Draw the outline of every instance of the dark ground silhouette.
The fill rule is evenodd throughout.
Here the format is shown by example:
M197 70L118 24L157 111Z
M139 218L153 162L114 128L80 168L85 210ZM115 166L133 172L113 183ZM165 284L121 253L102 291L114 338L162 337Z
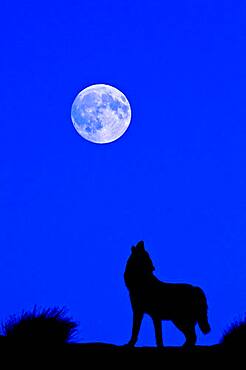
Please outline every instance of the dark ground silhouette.
M174 284L162 282L155 277L153 273L155 269L147 251L145 250L143 240L136 245L132 247L131 254L127 262L124 276L125 282L129 292L133 313L132 335L128 345L133 347L136 343L144 313L147 314L152 318L155 331L156 343L158 347L163 347L162 330L162 320L171 320L174 324L185 336L186 340L184 346L189 347L194 346L196 342L196 336L195 327L197 323L204 334L209 333L210 329L207 314L207 303L205 295L201 288L186 284Z
M170 365L170 369L192 368L196 369L210 366L214 369L216 362L221 368L221 363L228 357L228 353L222 349L221 345L213 346L195 346L191 349L180 347L165 347L161 348L155 347L136 347L116 346L111 344L101 343L96 343L74 344L69 343L61 345L51 345L47 346L43 345L36 346L31 344L27 346L20 343L11 344L3 341L0 348L1 363L8 363L8 366L2 368L27 368L27 366L33 369L44 368L63 368L71 370L76 369L110 368L137 369L142 368L157 369L161 368L166 369ZM237 360L241 358L237 354ZM236 361L233 361L234 366Z

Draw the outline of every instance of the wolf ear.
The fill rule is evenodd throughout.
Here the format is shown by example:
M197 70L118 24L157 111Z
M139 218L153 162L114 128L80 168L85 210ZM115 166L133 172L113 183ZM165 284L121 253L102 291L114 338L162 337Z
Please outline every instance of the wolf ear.
M144 245L144 241L139 241L137 245L136 246L137 249L143 251L145 250Z
M135 245L134 247L133 245L131 248L132 253L134 253L136 249Z

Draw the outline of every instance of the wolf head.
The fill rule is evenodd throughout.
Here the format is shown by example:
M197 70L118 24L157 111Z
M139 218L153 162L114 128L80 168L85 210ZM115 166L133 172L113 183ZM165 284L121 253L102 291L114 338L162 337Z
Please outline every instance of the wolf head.
M127 262L124 276L125 282L128 288L133 285L133 284L138 282L142 282L143 279L147 278L152 274L155 269L151 259L148 253L145 249L143 241L139 241L136 246L132 246L131 250L131 254Z

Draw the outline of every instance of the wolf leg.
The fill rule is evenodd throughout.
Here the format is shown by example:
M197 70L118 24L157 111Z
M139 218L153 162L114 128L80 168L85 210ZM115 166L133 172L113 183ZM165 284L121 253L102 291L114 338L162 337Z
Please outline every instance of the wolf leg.
M154 318L153 317L153 322L155 330L155 334L156 342L157 347L163 347L163 343L162 330L162 321L158 319Z
M182 332L185 336L186 340L183 346L186 347L193 347L196 343L197 338L195 330L195 327L196 323L192 322L185 322L185 323L181 321L174 321L174 323L178 329L182 331Z
M187 328L185 332L184 332L186 339L186 340L183 346L186 347L191 347L195 346L197 338L195 330L195 326L190 326L192 327Z
M183 346L186 347L191 347L195 346L197 338L195 330L195 327L193 326L189 328L185 331L184 335L185 333L186 340Z
M140 329L143 317L143 312L139 311L133 311L133 320L132 331L132 335L130 340L128 343L129 346L133 346L136 344L138 337L138 336Z

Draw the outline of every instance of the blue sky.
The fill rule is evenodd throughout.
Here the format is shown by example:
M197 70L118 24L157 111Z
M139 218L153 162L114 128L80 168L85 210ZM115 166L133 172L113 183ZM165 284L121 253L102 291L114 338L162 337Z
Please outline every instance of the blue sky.
M246 309L245 279L246 211L246 162L245 95L246 73L245 31L246 7L244 1L136 1L43 1L2 2L0 24L2 39L0 64L1 76L0 103L1 107L0 144L0 241L1 319L37 304L43 306L66 305L72 316L80 322L80 341L104 341L121 344L129 339L131 328L131 307L122 276L132 244L143 238L156 267L156 274L162 281L187 282L202 286L207 294L212 332L206 337L199 333L199 344L210 344L218 341L227 325L236 318L242 317ZM106 83L120 89L132 104L132 123L122 138L111 144L97 145L83 140L74 130L70 117L71 104L80 90L94 83ZM164 323L163 328L166 345L180 345L184 338L170 323ZM151 321L145 318L138 344L155 344Z

